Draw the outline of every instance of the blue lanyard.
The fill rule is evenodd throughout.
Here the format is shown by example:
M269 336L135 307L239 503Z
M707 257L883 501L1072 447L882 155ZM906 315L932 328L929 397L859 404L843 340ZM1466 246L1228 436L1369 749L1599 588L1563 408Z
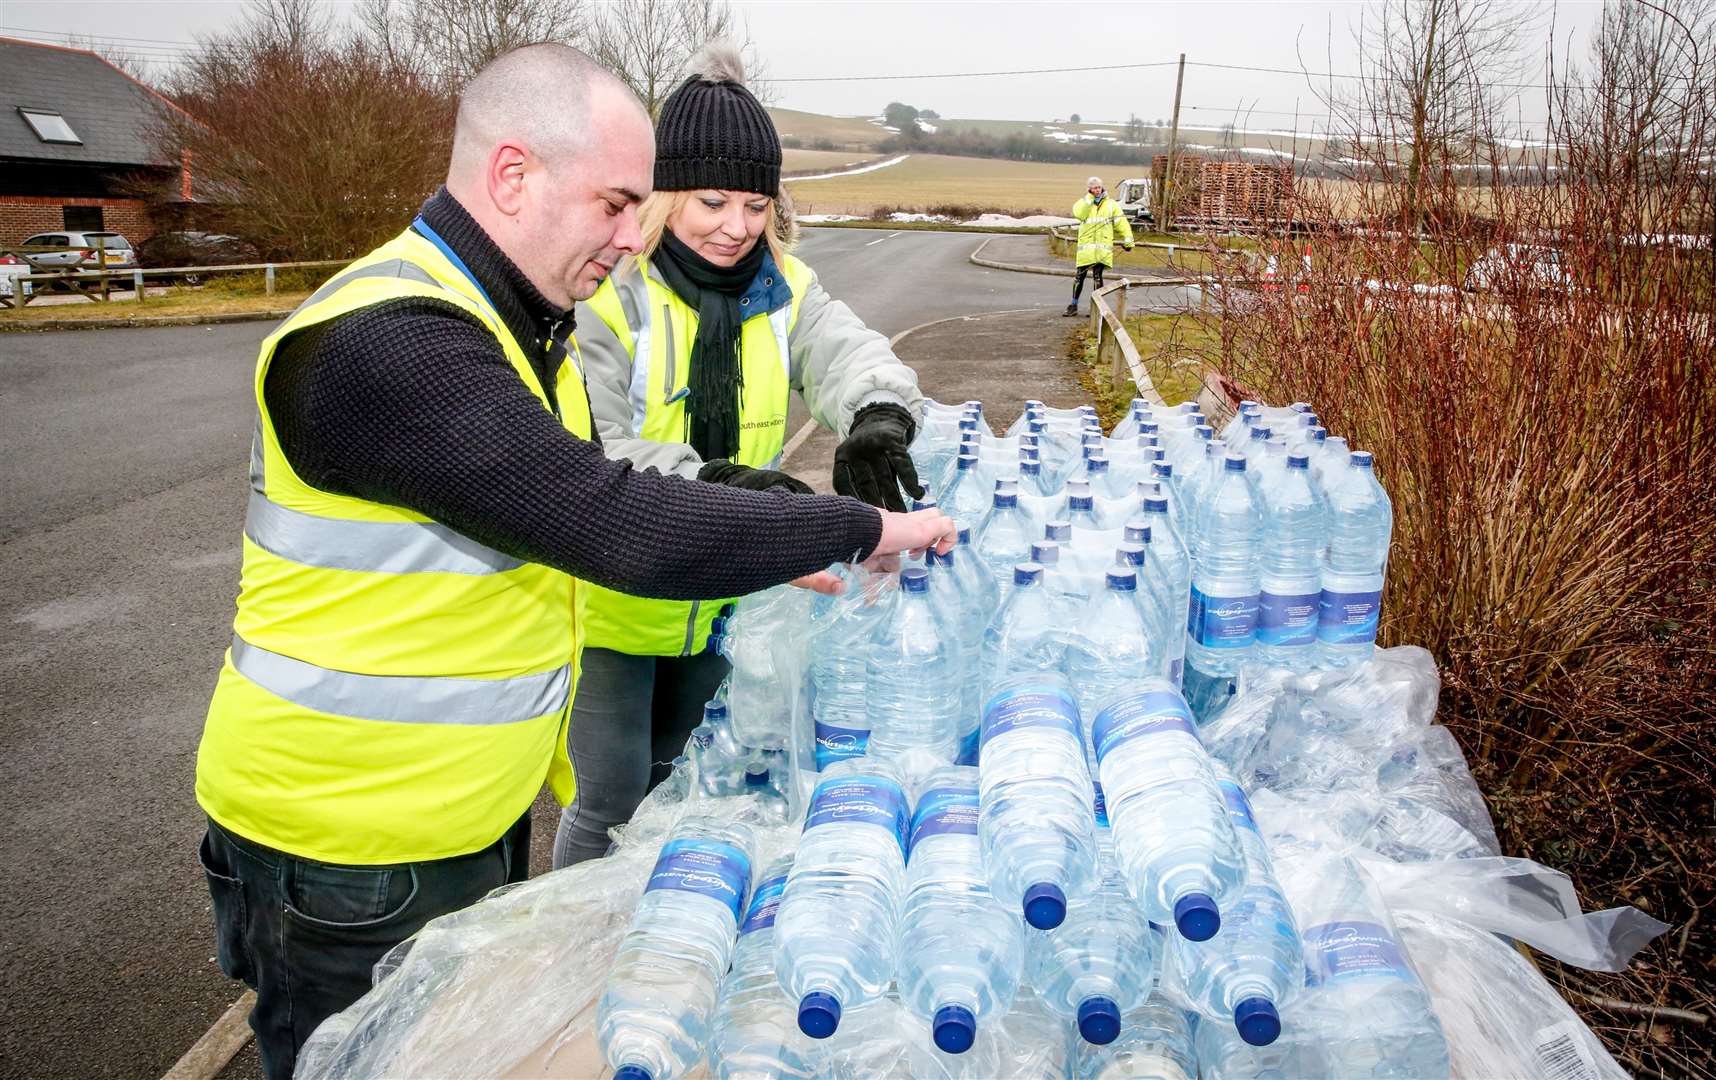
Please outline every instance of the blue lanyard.
M422 217L418 215L411 227L431 243L459 270L478 292L491 309L497 310L486 291L464 262Z

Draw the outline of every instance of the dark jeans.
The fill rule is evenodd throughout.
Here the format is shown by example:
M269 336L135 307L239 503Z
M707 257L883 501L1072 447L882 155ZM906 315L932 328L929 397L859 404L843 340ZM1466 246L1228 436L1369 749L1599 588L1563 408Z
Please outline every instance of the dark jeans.
M210 821L198 853L212 895L218 959L223 972L257 990L257 1000L250 1017L266 1075L274 1080L292 1077L299 1049L323 1020L353 1003L371 987L371 970L386 952L434 918L471 905L497 887L527 878L530 824L528 811L497 842L478 852L441 860L380 866L342 866L303 859L242 838Z
M553 866L557 869L606 854L609 844L608 829L628 821L649 790L670 775L672 759L682 753L690 731L701 722L703 708L731 668L726 659L712 651L689 657L638 656L589 646L582 652L582 664L571 715L570 753L578 786L574 800L562 813L554 845Z
M1072 304L1076 306L1086 278L1087 274L1092 274L1094 278L1094 289L1100 289L1103 285L1103 279L1105 267L1103 263L1095 263L1078 266L1076 270Z

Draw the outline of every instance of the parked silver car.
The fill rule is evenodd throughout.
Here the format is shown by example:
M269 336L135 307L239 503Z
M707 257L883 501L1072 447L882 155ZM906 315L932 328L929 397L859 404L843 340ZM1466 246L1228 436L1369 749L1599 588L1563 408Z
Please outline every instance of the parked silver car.
M135 252L131 244L123 235L116 232L64 230L37 234L23 241L21 254L36 268L44 272L90 270L126 270L137 268Z

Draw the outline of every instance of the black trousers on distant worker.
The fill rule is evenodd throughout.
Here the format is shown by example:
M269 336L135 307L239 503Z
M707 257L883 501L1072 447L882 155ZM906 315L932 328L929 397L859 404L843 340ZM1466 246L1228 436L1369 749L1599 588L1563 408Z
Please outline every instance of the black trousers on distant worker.
M672 759L682 753L692 730L702 722L704 706L731 669L725 657L710 650L687 658L635 655L597 647L585 647L571 715L570 750L577 786L573 802L563 810L552 853L555 870L604 855L610 845L608 830L629 820L647 793L670 775Z
M527 879L530 821L528 811L492 845L474 853L434 861L376 866L334 865L301 858L240 837L210 820L198 854L212 897L220 970L258 992L249 1020L256 1036L264 1073L272 1080L291 1080L301 1047L323 1020L351 1005L371 988L373 967L387 952L435 918L469 906L502 885Z
M1081 265L1076 268L1072 302L1072 306L1076 306L1086 278L1087 274L1092 274L1094 278L1093 290L1102 288L1105 265L1099 262L1090 264Z

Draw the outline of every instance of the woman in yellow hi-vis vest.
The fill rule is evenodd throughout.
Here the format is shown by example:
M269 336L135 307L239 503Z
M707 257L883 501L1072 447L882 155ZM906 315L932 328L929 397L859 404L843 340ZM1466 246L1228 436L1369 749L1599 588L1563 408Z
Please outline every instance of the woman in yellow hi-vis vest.
M639 213L645 249L634 261L621 264L581 314L576 335L587 375L594 419L608 455L645 468L751 489L809 492L811 488L780 470L791 394L798 391L817 423L847 437L836 452L835 489L879 506L902 507L902 492L922 496L907 453L920 396L914 373L899 362L885 340L822 289L809 267L788 253L793 224L780 187L781 149L771 118L746 88L736 50L713 46L696 61L695 74L666 101L658 120L654 194ZM582 674L573 706L571 746L579 793L563 814L555 849L556 867L602 855L608 847L607 830L629 818L649 787L663 778L729 667L709 645L711 625L724 603L647 600L592 586L588 591Z
M1113 248L1117 232L1127 251L1133 248L1133 236L1130 225L1118 203L1107 197L1101 178L1092 176L1087 180L1087 194L1073 205L1072 214L1080 223L1077 241L1075 282L1072 299L1064 313L1067 317L1077 315L1079 297L1087 274L1094 274L1094 289L1102 288L1104 270L1113 266Z

